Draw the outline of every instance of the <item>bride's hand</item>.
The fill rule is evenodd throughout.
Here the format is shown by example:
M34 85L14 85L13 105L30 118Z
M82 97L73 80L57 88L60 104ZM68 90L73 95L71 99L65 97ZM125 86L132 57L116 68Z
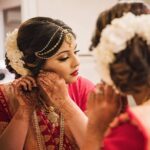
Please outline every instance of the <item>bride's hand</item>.
M37 80L37 82L38 86L42 92L42 93L46 98L47 100L51 102L59 109L60 109L65 102L70 99L68 92L67 84L66 84L64 79L59 76L55 73L51 72L42 72L38 75Z
M38 98L37 91L37 86L35 81L32 77L28 76L24 77L23 77L15 80L13 83L15 98L17 99L19 106L22 106L30 109L34 109L35 106L37 102L37 96Z

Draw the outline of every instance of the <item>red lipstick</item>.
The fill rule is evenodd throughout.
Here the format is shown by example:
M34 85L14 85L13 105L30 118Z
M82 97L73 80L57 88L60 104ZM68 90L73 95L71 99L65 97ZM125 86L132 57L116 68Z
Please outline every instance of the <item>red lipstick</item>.
M77 76L78 74L78 70L77 70L72 73L70 74L73 76Z

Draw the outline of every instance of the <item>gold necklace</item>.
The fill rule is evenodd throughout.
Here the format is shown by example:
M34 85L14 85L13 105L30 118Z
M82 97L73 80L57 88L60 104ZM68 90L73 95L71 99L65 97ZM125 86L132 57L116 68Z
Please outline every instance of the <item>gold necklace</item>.
M50 120L53 125L58 126L59 116L55 111L55 108L52 106L47 107L47 106L44 102L43 106L44 105L47 115L48 119ZM63 146L64 136L64 118L61 112L60 114L60 130L59 145L59 150L63 150Z
M60 130L59 145L59 150L63 150L64 133L64 118L61 112L60 114L60 118L59 115L54 111L56 111L54 106L47 106L41 98L40 97L39 101L43 107L45 112L48 119L54 126L54 127L58 126L59 122L59 118L60 120ZM39 141L39 135L37 134L38 137L37 138ZM40 143L40 142L41 141L37 142ZM38 144L39 146L41 145L39 144Z
M60 141L59 146L59 150L63 150L63 146L64 136L64 118L61 112L60 123L60 136L59 143Z
M44 148L42 146L42 142L40 128L38 122L38 117L37 119L36 111L34 111L33 114L33 123L36 135L37 143L38 149L40 150L44 150Z
M40 102L43 107L43 109L48 119L53 125L58 126L59 119L59 115L57 114L54 106L47 106L41 98L40 97Z
M44 150L44 148L42 146L42 142L40 128L38 123L37 114L36 116L36 111L34 111L33 116L33 122L34 126L37 139L37 143L38 147L39 150ZM61 116L60 119L61 117L60 122L60 130L59 145L59 150L63 150L63 146L64 136L64 118L61 112Z

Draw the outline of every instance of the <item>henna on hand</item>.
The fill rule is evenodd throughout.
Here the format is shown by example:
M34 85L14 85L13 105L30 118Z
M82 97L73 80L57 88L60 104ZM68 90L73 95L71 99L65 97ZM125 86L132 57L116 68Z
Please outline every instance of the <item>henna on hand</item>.
M22 106L27 108L34 109L35 105L36 107L38 95L36 82L35 81L32 77L26 76L27 77L23 77L18 79L14 81L12 85L13 85L14 89L15 96L19 104L19 106Z
M64 79L59 76L55 73L51 72L42 72L38 75L37 80L38 87L40 87L40 91L42 91L42 93L46 98L47 100L52 102L58 109L61 109L65 102L70 98L68 93L68 89Z

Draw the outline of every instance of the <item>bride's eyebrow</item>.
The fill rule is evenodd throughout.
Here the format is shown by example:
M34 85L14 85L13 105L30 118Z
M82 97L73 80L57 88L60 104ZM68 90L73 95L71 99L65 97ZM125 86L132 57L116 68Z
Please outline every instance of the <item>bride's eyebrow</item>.
M58 53L57 56L58 56L63 53L70 52L70 50L65 50L63 51ZM77 47L77 43L74 48L75 50Z

